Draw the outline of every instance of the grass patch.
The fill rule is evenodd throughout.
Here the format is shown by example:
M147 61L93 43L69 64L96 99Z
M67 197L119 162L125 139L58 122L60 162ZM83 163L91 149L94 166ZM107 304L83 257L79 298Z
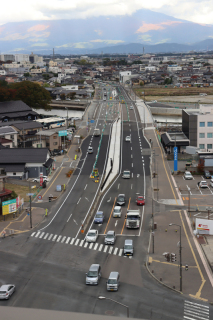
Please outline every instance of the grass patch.
M29 193L29 187L20 185L13 184L9 183L6 183L5 186L5 188L11 190L11 191L15 191L18 196L20 196L21 200L23 197L25 202L29 202L29 196L27 196L27 193ZM31 192L36 192L37 189L31 189L30 193Z

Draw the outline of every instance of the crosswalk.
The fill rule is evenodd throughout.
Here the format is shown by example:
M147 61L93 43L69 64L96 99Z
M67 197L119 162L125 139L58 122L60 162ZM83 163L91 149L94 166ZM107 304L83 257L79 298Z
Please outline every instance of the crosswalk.
M99 252L102 252L114 255L121 256L123 255L123 249L116 247L111 246L98 243L90 243L86 242L83 240L55 234L47 233L39 231L31 233L31 237L42 239L55 242L58 243L63 243L69 245L77 246L90 249L95 250ZM132 256L128 256L131 260ZM126 256L122 256L125 257L127 257Z
M184 316L183 318L187 320L209 320L209 307L205 305L200 304L185 300L184 305Z

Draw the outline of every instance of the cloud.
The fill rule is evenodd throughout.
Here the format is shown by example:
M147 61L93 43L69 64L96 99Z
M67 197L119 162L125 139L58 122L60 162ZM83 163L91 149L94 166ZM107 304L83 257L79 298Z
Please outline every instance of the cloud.
M69 43L58 46L55 46L55 48L91 48L93 47L91 43L87 42L78 42L76 43Z
M38 31L42 31L50 27L48 26L50 25L36 25L32 27L27 30L27 32Z
M158 44L167 43L172 40L169 38L165 39L163 39L160 41L155 43Z
M144 42L151 42L152 40L151 39L151 35L147 34L143 34L145 35L140 35L138 36L138 40L142 40Z
M12 33L14 34L10 34L2 38L0 38L1 41L9 41L18 40L22 40L27 38L30 36L27 34L23 35L19 33Z
M31 47L36 47L34 46L38 47L37 46L39 47L48 46L50 45L46 43L34 43L36 44L32 44Z
M165 29L165 26L169 26L177 24L181 24L183 22L179 21L166 21L168 22L164 22L157 24L150 24L143 22L142 26L135 32L138 33L145 33L152 30L161 30Z
M103 31L101 30L94 30L98 35L102 35Z
M100 43L115 44L119 43L123 43L126 41L120 40L107 40L98 39L94 40L90 40L90 42Z

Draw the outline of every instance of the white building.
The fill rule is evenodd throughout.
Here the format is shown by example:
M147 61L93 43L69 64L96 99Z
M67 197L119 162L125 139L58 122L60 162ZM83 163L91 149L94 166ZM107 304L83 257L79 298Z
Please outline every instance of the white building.
M65 86L60 87L66 90L78 90L78 85L68 85L66 86Z
M167 71L173 72L177 71L182 70L182 67L178 65L170 65L167 67Z
M128 80L131 79L131 71L120 71L119 74L119 79L120 83L123 83Z
M8 73L4 70L0 69L0 75L6 75Z
M15 62L25 62L23 61L28 62L29 62L29 54L15 54Z
M5 61L5 62L10 60L11 61L15 61L15 58L13 54L2 54L0 55L0 59L1 61Z
M155 66L150 66L152 65L145 67L145 71L156 71L159 69Z

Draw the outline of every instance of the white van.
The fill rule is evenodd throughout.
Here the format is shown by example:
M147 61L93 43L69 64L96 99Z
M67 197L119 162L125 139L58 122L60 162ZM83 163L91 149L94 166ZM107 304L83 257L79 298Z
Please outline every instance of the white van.
M98 128L96 129L94 129L94 136L97 136L95 137L100 136L100 129Z
M106 283L107 283L107 291L118 291L118 290L120 283L120 276L118 272L112 271L114 272L111 272L108 279Z

